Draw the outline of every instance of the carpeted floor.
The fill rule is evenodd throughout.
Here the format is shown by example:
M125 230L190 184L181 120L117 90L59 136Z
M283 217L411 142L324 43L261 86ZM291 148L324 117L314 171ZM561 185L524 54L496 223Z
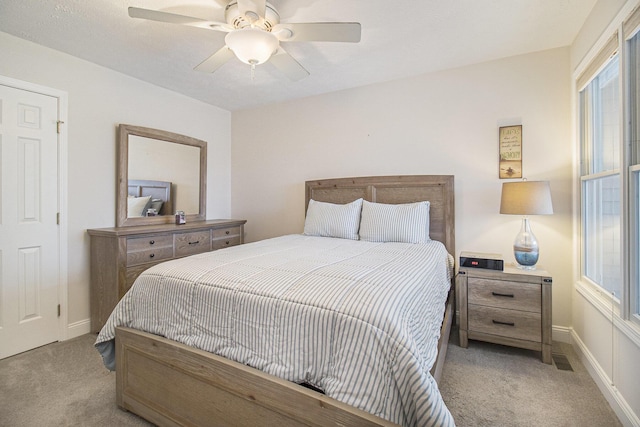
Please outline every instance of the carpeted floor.
M569 345L554 345L554 351L564 352L574 371L560 370L555 365L544 365L533 352L471 341L468 350L457 347L457 335L453 333L440 386L444 400L454 416L458 427L473 426L593 426L604 427L621 425ZM149 426L147 422L132 414L119 410L115 403L115 373L106 370L98 353L93 349L94 335L85 335L68 341L52 344L0 361L0 427L35 426Z
M554 362L550 365L542 363L537 352L469 340L468 349L459 347L457 334L452 332L442 377L439 386L444 400L456 421L458 427L509 426L564 427L614 427L622 425L569 344L554 342L552 350Z

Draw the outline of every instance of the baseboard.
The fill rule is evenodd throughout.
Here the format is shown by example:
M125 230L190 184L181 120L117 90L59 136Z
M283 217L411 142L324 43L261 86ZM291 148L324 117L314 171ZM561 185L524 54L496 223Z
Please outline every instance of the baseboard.
M624 426L640 427L640 419L634 412L627 402L615 386L611 383L611 379L602 368L584 343L572 328L570 333L572 344L583 364L610 405Z
M90 333L90 319L87 319L68 324L67 329L67 339L71 339L82 335Z
M552 326L552 340L564 343L571 344L571 328L559 326Z

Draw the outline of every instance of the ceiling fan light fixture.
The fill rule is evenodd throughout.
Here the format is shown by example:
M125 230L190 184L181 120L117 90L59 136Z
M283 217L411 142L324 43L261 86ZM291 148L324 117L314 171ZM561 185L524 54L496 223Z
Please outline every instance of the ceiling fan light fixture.
M279 41L275 35L261 29L248 27L250 28L239 29L231 32L226 35L225 40L226 44L239 60L250 65L258 65L268 61L279 47Z

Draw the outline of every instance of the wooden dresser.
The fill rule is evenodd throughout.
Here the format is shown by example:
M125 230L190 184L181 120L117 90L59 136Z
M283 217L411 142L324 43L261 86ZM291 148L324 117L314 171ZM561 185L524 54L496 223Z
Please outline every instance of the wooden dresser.
M136 278L146 269L161 262L186 256L218 249L243 243L244 228L245 220L209 220L189 223L181 225L167 224L120 227L87 230L91 238L90 275L90 299L91 331L96 334L100 331L117 303L132 285Z
M460 346L464 348L468 347L468 339L478 340L539 351L543 362L550 364L552 339L551 308L552 279L547 271L541 270L528 271L519 269L512 265L506 265L503 271L499 271L460 267L457 282L460 295Z

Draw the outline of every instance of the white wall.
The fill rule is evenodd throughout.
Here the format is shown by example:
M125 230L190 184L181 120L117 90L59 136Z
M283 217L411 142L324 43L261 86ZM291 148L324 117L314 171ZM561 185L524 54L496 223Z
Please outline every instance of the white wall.
M611 306L610 302L590 286L580 283L579 265L576 265L572 305L572 340L582 356L583 360L605 396L609 401L624 425L640 426L640 370L637 365L640 360L640 329L621 318L618 309ZM571 46L571 71L576 78L588 63L632 10L640 4L639 0L599 0ZM576 229L575 243L575 252L579 254L579 229ZM576 131L574 137L574 151L578 152L578 136ZM578 198L579 185L576 181L576 202ZM573 121L577 130L577 119L574 113ZM573 99L573 105L576 112L577 99ZM577 98L576 89L572 95Z
M223 110L48 48L0 32L0 75L68 92L68 121L65 125L68 131L68 208L66 213L68 229L68 321L70 325L81 325L77 333L88 332L89 304L89 238L85 229L115 226L116 162L116 130L119 123L151 127L188 135L208 142L208 193L207 216L211 218L228 218L230 211L230 112Z
M541 246L541 263L553 276L553 324L569 328L571 320L572 238L571 199L572 153L570 119L569 50L561 48L412 78L337 92L255 109L232 113L232 216L247 219L247 241L302 231L304 219L304 180L338 177L407 174L455 174L456 204L456 247L458 252L464 250L502 253L507 261L513 261L512 245L520 226L521 218L499 214L501 182L498 178L498 127L509 124L523 124L523 173L529 180L551 180L555 215L532 218L532 226Z

